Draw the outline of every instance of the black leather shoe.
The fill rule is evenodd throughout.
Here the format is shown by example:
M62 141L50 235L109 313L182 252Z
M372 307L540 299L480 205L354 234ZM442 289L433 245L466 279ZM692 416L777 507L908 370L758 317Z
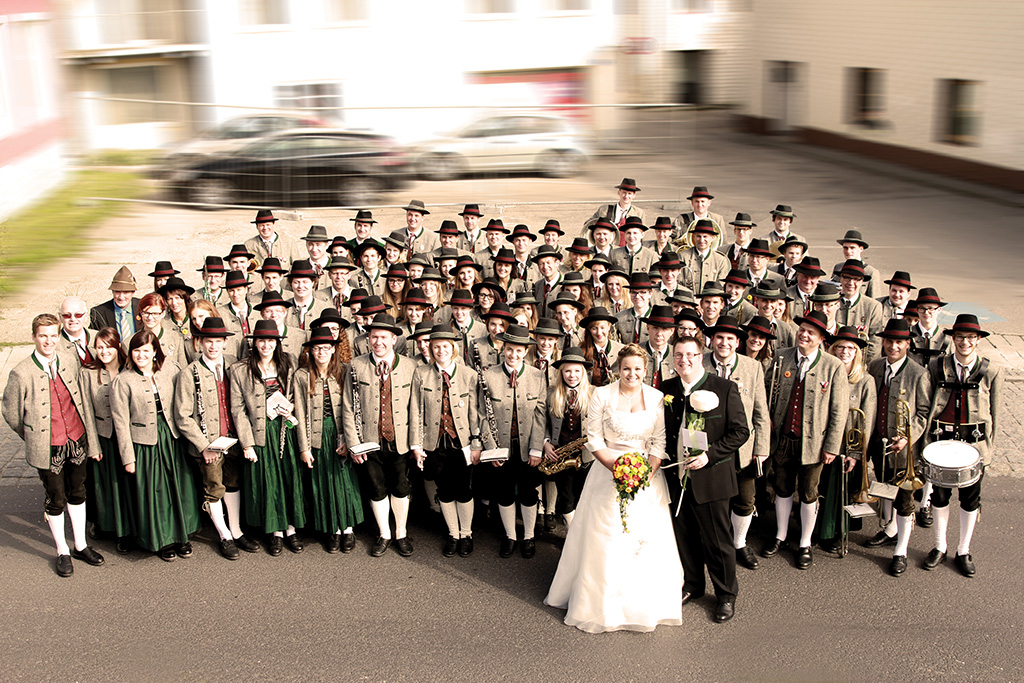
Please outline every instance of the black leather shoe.
M176 554L180 557L185 558L191 557L193 553L193 548L190 542L186 542L177 545L175 549Z
M445 557L453 557L456 553L458 546L458 542L452 535L448 535L444 543L442 550L442 555Z
M457 551L460 557L468 557L473 552L474 546L472 536L468 537L460 538L457 545Z
M723 623L733 618L735 611L734 602L730 600L720 600L717 604L714 615L714 621L717 623Z
M298 554L304 551L304 545L296 533L291 535L287 535L284 540L286 546L293 554Z
M279 556L283 553L284 541L282 537L271 535L268 540L267 549L268 553L272 556Z
M512 556L516 546L516 540L512 539L506 537L502 539L499 550L499 556L502 558L507 558Z
M976 568L970 554L963 555L957 554L955 557L955 563L957 568L965 577L972 578L976 575Z
M414 551L413 546L407 536L395 539L394 543L396 551L403 557L408 557L412 555Z
M119 537L115 547L118 554L124 555L129 553L134 548L134 541L129 537Z
M529 538L522 541L520 545L520 549L521 557L525 559L530 559L535 556L536 548L535 539Z
M339 552L341 547L341 534L332 534L328 536L324 545L325 551L330 554L335 554Z
M341 552L345 554L351 553L355 546L355 538L354 533L348 532L350 533L343 533L341 541Z
M62 554L57 556L55 563L55 570L58 575L65 578L72 576L74 570L71 556Z
M104 564L104 559L102 555L89 546L87 546L82 550L72 549L71 553L71 557L75 559L81 560L92 566L99 566Z
M923 569L930 571L934 569L946 561L947 557L946 551L941 552L934 548L933 548L926 557L923 563Z
M233 540L233 542L237 547L239 549L248 553L256 553L260 551L261 547L259 543L250 537L243 535Z
M551 532L555 531L556 527L556 519L555 515L551 514L545 514L543 521L543 527L546 532Z
M923 528L930 528L933 523L933 519L930 506L928 507L924 507L918 510L917 515L917 525Z
M166 562L171 562L175 561L177 556L175 550L174 546L170 545L162 548L158 551L158 555L160 559Z
M805 570L811 566L813 561L811 548L807 546L805 547L800 547L796 554L796 566L798 569Z
M783 541L776 538L770 541L762 550L761 553L762 557L769 558L778 554L781 548Z
M818 547L824 552L830 554L839 555L841 552L841 540L819 540Z
M897 541L897 536L888 536L883 529L876 535L864 542L864 546L872 548L876 547L895 546Z
M704 593L699 593L699 594L686 590L684 590L682 594L681 605L685 605L688 603L703 597Z
M370 556L375 557L381 557L388 549L391 545L393 539L387 538L379 537L369 551Z
M757 570L759 566L759 562L753 552L748 546L743 546L745 547L736 550L736 560L738 564L750 570Z
M219 543L219 549L221 554L225 559L232 560L237 560L239 557L239 552L238 548L233 540L222 540Z
M894 555L889 566L889 574L895 577L900 576L907 570L907 557L904 555Z

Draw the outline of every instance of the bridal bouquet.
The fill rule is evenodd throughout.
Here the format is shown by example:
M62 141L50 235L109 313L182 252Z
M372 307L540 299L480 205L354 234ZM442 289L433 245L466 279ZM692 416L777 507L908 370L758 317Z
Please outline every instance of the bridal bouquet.
M692 412L686 411L685 428L689 433L692 443L694 434L705 429L705 413L718 407L719 401L718 397L714 392L703 390L693 391L690 397L690 406ZM706 452L702 449L691 447L688 450L688 458L698 457ZM681 487L684 492L688 479L689 470L683 469L681 476Z
M648 486L652 467L642 453L636 452L628 452L618 457L613 466L613 474L622 524L624 532L629 533L626 520L627 505L639 491Z

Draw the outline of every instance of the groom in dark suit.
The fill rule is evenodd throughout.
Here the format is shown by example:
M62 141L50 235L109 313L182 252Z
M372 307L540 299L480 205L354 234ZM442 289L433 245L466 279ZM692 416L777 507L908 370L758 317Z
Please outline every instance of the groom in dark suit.
M714 618L717 623L728 621L734 614L737 590L736 561L729 507L730 499L738 493L735 465L738 450L749 438L749 430L741 398L736 383L705 372L702 359L704 346L697 338L683 337L674 344L674 362L677 376L665 381L660 388L665 394L666 454L677 454L679 469L667 475L673 509L677 511L673 521L684 573L682 604L701 597L705 591L705 566L710 576L717 600ZM691 394L699 390L711 392L718 398L717 406L703 412L708 450L695 457L690 457L681 437L687 415L695 412L691 404ZM680 485L683 472L688 473L684 491Z

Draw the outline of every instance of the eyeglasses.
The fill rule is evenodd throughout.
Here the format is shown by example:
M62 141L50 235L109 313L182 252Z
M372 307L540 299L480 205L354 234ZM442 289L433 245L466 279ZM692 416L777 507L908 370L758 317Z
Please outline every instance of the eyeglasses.
M974 334L954 334L953 337L954 341L965 341L975 343L979 341L979 336Z
M692 353L675 353L672 357L676 360L681 360L688 359L690 360L700 358L703 354L696 352Z
M84 312L77 312L73 313L62 313L61 317L66 320L69 320L73 318L77 320L82 318L87 314Z
M141 317L154 318L158 317L165 312L161 310L152 311L154 310L148 310L146 311L140 311Z

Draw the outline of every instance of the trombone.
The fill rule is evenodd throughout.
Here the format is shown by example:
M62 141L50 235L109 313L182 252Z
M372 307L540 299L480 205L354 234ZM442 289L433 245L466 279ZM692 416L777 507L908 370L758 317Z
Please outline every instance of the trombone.
M862 482L860 491L854 496L852 503L866 503L870 499L867 495L867 490L869 486L867 464L865 455L866 437L866 416L863 410L856 407L851 407L849 413L846 432L844 438L846 449L840 463L841 491L842 511L840 556L845 557L848 553L848 538L850 522L850 515L847 509L847 474L845 470L845 459L849 457L859 458L862 468Z
M902 473L898 472L893 484L903 490L910 491L916 491L924 486L924 482L917 474L913 454L913 441L910 420L910 403L901 397L897 402L897 416L896 439L906 439L907 443L905 449L907 453L906 460L906 466ZM898 466L898 460L899 452L893 451L894 468Z

